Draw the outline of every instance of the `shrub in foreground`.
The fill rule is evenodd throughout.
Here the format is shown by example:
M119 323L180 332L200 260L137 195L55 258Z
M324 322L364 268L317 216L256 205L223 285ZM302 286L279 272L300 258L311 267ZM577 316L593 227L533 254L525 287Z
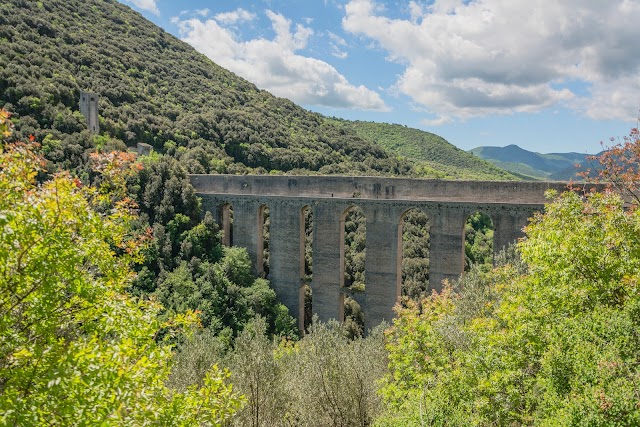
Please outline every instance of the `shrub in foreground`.
M227 374L214 367L207 374L201 386L176 392L165 387L172 355L171 348L155 341L161 327L170 332L195 320L193 313L170 319L163 327L158 320L158 305L132 298L124 292L132 277L130 263L139 259L140 237L129 235L130 205L128 200L119 200L103 214L99 214L91 207L105 202L104 195L65 174L57 175L42 184L36 184L35 178L42 165L41 159L34 155L28 145L7 145L0 154L0 425L38 425L220 425L239 408L241 401L226 382Z

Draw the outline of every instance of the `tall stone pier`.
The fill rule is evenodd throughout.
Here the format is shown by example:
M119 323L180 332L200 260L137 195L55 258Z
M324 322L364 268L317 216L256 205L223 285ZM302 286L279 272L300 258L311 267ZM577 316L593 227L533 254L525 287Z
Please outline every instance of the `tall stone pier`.
M393 308L400 294L402 257L402 220L410 209L419 209L428 216L430 222L429 287L440 291L444 279L457 279L464 271L464 225L469 216L476 212L482 212L490 217L494 225L494 252L499 251L522 236L528 218L544 208L546 190L553 189L559 192L566 190L566 182L453 181L368 177L306 176L268 176L192 175L190 179L207 210L212 212L223 229L223 244L246 247L256 273L264 275L262 264L263 243L262 239L263 213L266 206L270 211L269 279L280 301L286 305L293 316L302 317L301 286L311 286L313 311L322 320L341 319L343 315L344 287L344 220L348 210L356 206L362 209L366 222L365 292L358 298L365 316L365 327L370 328L393 318ZM310 283L304 283L304 209L310 209L313 215L313 277Z

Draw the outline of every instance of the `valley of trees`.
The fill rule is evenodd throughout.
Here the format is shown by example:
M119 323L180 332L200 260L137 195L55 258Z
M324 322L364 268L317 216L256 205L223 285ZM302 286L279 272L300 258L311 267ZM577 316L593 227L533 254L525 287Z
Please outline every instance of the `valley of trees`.
M162 221L141 227L145 214L128 194L139 187L140 173L160 159L144 158L142 164L126 153L97 153L92 157L93 187L66 173L48 175L37 142L4 143L0 160L0 258L2 295L0 409L4 425L85 424L143 425L165 423L173 425L333 426L531 426L636 425L640 420L638 379L640 250L637 175L635 164L601 171L617 184L609 194L552 193L545 213L536 215L526 230L527 238L500 255L493 269L473 262L468 273L455 283L446 284L442 292L405 299L392 326L385 325L363 337L354 336L348 323L311 324L301 340L285 310L277 310L265 280L252 278L244 251L221 247L219 232L208 216L192 228L180 232L181 213L166 222L164 244L157 230ZM630 144L615 149L635 160L640 140L635 130ZM159 272L155 290L143 289L141 271ZM420 234L426 224L421 214L411 211L412 233ZM161 247L168 258L159 257Z
M219 226L203 208L188 180L188 173L337 173L509 179L513 176L455 155L409 161L386 152L383 144L412 137L414 131L395 126L331 120L264 92L216 65L120 4L110 0L12 0L0 3L0 108L0 190L0 425L24 426L58 425L295 426L631 426L640 425L640 294L640 236L638 156L640 141L638 130L599 159L599 178L615 183L608 194L551 194L546 212L533 218L524 239L492 261L492 225L488 217L473 213L465 228L466 275L432 294L428 278L429 218L417 209L406 214L403 229L403 291L394 323L365 332L357 298L367 289L364 281L366 218L355 208L345 218L345 320L327 324L307 319L303 336L285 306L278 302L268 280L268 211L264 211L264 277L255 277L245 249L224 246ZM78 108L79 90L100 92L100 135L91 135ZM309 281L314 273L311 240L313 211L306 214L307 246L305 268ZM144 141L155 147L152 155L136 157L126 147ZM304 310L311 314L312 293ZM429 142L444 150L444 141Z

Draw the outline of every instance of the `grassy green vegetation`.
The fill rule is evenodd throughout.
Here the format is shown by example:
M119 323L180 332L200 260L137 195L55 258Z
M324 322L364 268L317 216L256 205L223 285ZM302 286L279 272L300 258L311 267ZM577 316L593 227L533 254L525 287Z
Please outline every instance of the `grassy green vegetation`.
M362 121L349 121L338 119L332 119L335 124L345 129L352 129L363 139L374 143L395 154L412 160L418 163L416 167L423 176L446 179L499 180L512 180L520 178L456 147L438 135L396 124L379 123Z

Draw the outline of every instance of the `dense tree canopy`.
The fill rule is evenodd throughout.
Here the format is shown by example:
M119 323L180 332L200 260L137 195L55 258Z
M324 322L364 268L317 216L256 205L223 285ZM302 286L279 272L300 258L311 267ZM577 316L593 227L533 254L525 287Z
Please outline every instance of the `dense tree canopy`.
M266 325L262 319L258 318L249 323L236 340L234 351L224 353L216 340L206 336L196 336L186 342L181 353L177 357L176 375L171 379L175 384L197 383L207 368L217 362L230 369L234 386L247 396L247 403L233 421L234 426L270 427L301 426L371 426L382 409L381 398L377 390L379 381L383 376L387 361L383 341L382 328L378 328L366 337L353 340L346 336L350 333L344 325L334 321L327 323L315 321L304 338L298 342L270 340L266 333Z
M365 286L364 216L353 214L346 219L346 254L347 324L309 324L307 336L299 341L292 319L264 278L254 278L246 250L223 247L212 214L203 211L187 173L338 173L490 178L511 178L455 151L434 136L397 126L333 121L276 98L223 69L114 0L11 0L0 3L0 103L16 113L11 117L0 108L0 135L25 140L31 135L41 146L3 143L0 168L0 425L84 424L153 425L263 425L602 426L640 425L640 294L640 214L638 202L638 130L599 163L618 191L632 200L630 208L617 194L560 194L527 228L527 238L497 261L497 268L486 267L492 251L490 225L481 215L472 215L466 228L469 273L441 293L427 295L429 219L415 211L406 216L403 276L407 298L386 338L387 353L379 330L362 339L362 318L356 300ZM90 134L78 109L78 94L85 90L100 92L100 135ZM417 168L380 147L392 145L426 161ZM216 363L232 369L232 378L248 402L236 418L242 399L232 390ZM139 141L151 144L156 152L139 160L125 150ZM312 275L312 250L305 250L305 275ZM388 357L388 368L381 395L376 391ZM313 218L306 214L308 242Z
M188 45L160 29L126 6L112 0L52 0L44 2L32 0L11 0L0 3L0 103L13 112L17 138L25 139L30 133L43 143L47 158L63 169L82 169L85 152L95 146L107 143L118 149L141 142L149 143L158 151L179 159L189 173L231 173L281 171L390 175L408 174L413 169L409 163L389 155L380 147L361 138L352 130L339 128L322 116L305 110L285 99L277 98L215 64ZM78 106L80 91L98 92L101 136L95 137L89 134Z
M150 302L128 296L125 291L132 276L129 264L140 257L138 238L130 233L128 206L120 201L105 215L94 210L105 202L104 193L82 185L67 174L60 174L39 185L34 179L44 163L26 144L5 146L0 157L0 425L85 425L97 423L104 425L219 425L239 408L240 400L224 381L225 375L214 366L206 375L201 387L191 387L179 394L165 387L172 355L168 345L155 341L162 325L157 318L159 307ZM192 314L168 319L167 334L180 325L195 321Z

